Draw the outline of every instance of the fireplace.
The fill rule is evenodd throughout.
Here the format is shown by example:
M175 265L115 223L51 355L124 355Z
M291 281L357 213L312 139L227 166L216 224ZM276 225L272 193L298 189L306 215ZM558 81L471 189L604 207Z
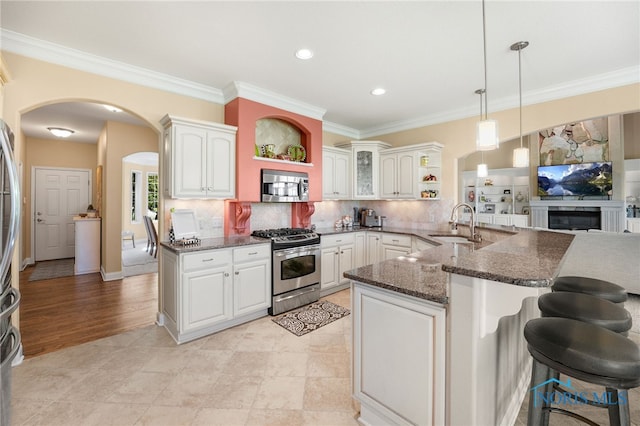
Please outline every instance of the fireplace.
M586 207L584 208L569 209L555 208L549 208L548 213L548 228L551 229L577 230L602 229L601 224L601 212L599 207Z

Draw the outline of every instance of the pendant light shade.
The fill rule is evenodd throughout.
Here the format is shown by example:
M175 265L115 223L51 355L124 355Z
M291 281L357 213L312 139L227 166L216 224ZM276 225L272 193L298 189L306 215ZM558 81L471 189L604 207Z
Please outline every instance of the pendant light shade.
M497 149L499 145L498 130L498 121L485 119L477 123L476 144L477 150L485 151Z
M488 175L488 168L487 164L483 163L477 165L477 177L487 177Z
M515 43L510 46L510 49L514 51L518 51L519 88L519 125L520 143L520 147L513 150L513 167L529 167L529 149L523 146L522 121L522 87L521 64L521 51L530 44L526 41L521 41Z
M485 89L478 89L474 93L480 95L480 120L478 123L477 132L477 147L481 132L485 131L485 128L481 128L482 125L487 122L493 120L482 120L483 116L482 114L483 110L483 95L485 95ZM488 177L488 167L486 163L484 163L484 155L483 151L491 149L492 148L482 149L478 148L481 152L481 163L477 165L477 177ZM497 125L498 124L494 122Z
M477 123L476 140L476 149L482 151L497 149L499 146L499 142L498 125L497 121L488 119L487 98L486 92L487 86L487 54L485 9L485 1L483 0L482 3L482 17L483 39L483 55L484 77L484 90L483 88L485 106L484 110L484 118L481 117L481 121Z
M514 149L513 154L513 167L529 167L529 149L525 147L522 147Z

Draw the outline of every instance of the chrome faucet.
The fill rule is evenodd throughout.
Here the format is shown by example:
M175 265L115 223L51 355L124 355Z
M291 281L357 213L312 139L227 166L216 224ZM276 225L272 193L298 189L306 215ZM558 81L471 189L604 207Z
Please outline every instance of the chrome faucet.
M475 214L472 206L466 203L459 203L454 206L452 210L451 215L449 222L451 226L451 231L457 230L458 220L458 216L457 211L460 207L464 207L470 210L470 235L469 240L476 242L481 242L481 235L476 232L475 218Z

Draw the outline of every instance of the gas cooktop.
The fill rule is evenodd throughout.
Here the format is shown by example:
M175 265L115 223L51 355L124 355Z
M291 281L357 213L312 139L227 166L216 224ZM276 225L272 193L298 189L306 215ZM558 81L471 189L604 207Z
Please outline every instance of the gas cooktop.
M278 229L255 230L251 234L252 236L264 238L274 238L279 237L301 235L307 234L311 234L314 232L312 230L304 228L280 228Z
M278 248L282 249L302 246L307 245L319 244L320 240L320 236L310 229L302 228L281 228L277 229L255 230L250 234L255 237L266 238L270 238L274 249Z

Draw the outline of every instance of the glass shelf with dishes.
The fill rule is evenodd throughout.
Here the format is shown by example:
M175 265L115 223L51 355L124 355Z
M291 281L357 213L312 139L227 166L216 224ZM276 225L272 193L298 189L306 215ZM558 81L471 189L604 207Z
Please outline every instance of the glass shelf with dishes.
M417 168L417 172L419 195L419 199L424 200L440 200L441 184L441 145L434 143L426 143L417 152L416 158L418 163Z

